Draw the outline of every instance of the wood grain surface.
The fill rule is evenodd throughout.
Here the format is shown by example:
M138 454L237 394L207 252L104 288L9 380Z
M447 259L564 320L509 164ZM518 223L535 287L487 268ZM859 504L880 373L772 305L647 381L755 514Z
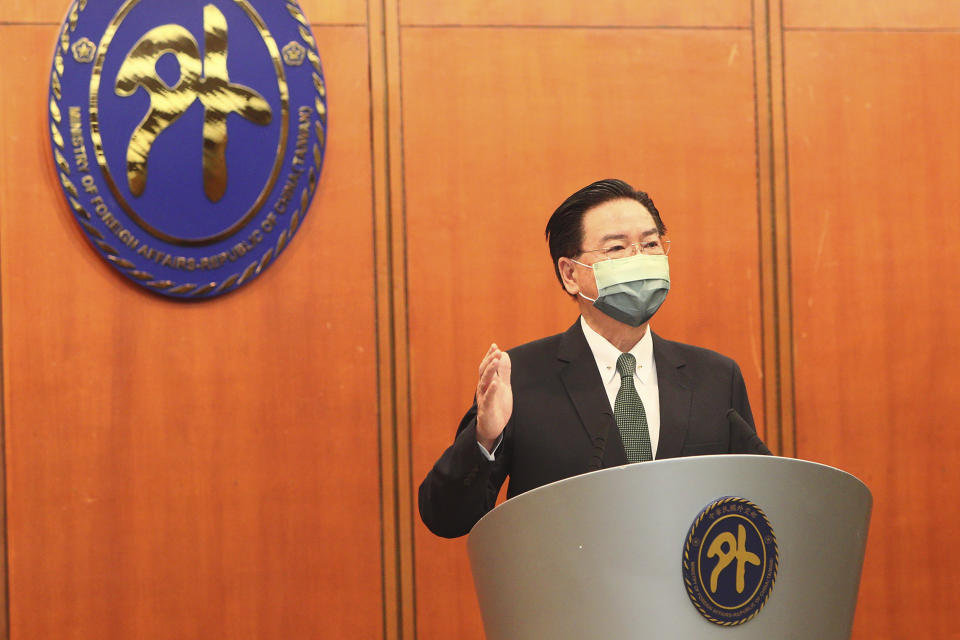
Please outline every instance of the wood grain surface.
M6 0L0 4L0 40L8 53L0 73L0 254L9 638L91 639L482 638L464 543L433 538L413 509L418 482L449 442L474 393L477 363L492 340L505 348L566 329L577 315L552 273L542 227L562 198L597 178L618 176L651 193L670 231L672 291L653 324L662 336L715 349L740 362L760 429L784 427L782 450L843 468L866 481L875 503L854 639L957 638L956 562L949 550L957 520L960 450L952 363L960 353L960 306L955 301L960 167L960 8L941 0L652 2L487 1L301 2L315 30L329 88L330 138L318 194L293 244L262 276L238 292L201 304L175 304L132 287L96 256L66 209L50 157L46 106L51 51L67 0ZM795 397L794 418L763 399Z
M103 262L87 244L56 186L45 129L49 57L56 27L0 27L1 40L18 53L16 73L4 73L0 107L2 134L2 284L11 638L267 638L378 637L382 631L375 341L369 147L356 143L369 138L369 92L365 79L367 46L365 28L316 28L329 77L330 111L338 124L328 146L326 167L312 208L286 252L254 282L233 294L198 304L177 304L132 287Z
M577 309L556 282L543 234L547 218L567 195L598 178L620 176L651 193L674 239L671 266L672 291L652 325L662 336L715 348L740 360L762 425L760 334L752 61L749 31L522 30L466 29L408 29L403 35L404 136L414 483L411 492L452 438L458 421L471 402L480 359L492 340L507 347L565 330L577 318ZM416 542L418 631L421 638L482 637L463 545L436 539L418 522Z
M955 504L960 488L960 431L955 427L960 408L954 364L960 356L960 304L953 293L960 285L955 255L960 242L960 220L955 213L960 197L960 130L956 125L960 104L960 34L789 33L785 41L791 180L791 221L795 321L798 457L833 465L859 476L872 489L875 501L855 627L854 638L958 638L955 613L960 605L956 584L960 561L950 551L960 519Z
M751 0L733 0L722 2L698 0L679 3L668 0L648 0L644 2L624 2L620 0L597 0L590 3L589 10L579 2L544 0L517 2L507 0L461 0L457 2L437 2L430 0L406 0L400 4L400 20L403 25L515 25L538 26L603 26L612 27L639 26L748 27L751 21Z
M960 4L951 1L937 0L876 0L865 2L858 0L782 0L784 25L788 28L821 29L831 30L838 29L898 30L953 29L960 27Z

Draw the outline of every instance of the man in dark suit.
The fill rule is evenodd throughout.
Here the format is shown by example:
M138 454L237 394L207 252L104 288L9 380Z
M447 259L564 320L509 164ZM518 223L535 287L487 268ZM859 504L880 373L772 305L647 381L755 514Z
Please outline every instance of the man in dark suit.
M503 352L493 343L481 363L475 403L462 419L454 442L443 454L420 486L419 505L422 520L437 535L453 537L465 534L493 506L503 481L509 476L508 498L548 483L596 469L679 456L729 453L770 453L756 435L743 378L735 361L712 351L663 339L649 331L648 323L669 290L666 229L650 197L619 180L601 180L573 193L551 216L546 233L557 277L566 292L577 299L582 316L565 332Z

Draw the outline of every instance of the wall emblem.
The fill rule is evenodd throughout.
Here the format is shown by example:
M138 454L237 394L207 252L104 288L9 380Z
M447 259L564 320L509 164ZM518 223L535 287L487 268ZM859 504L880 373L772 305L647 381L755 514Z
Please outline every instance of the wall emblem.
M287 247L307 212L319 178L325 146L327 120L325 83L316 44L307 20L295 0L75 0L59 32L51 71L49 113L53 156L67 202L95 249L124 276L153 292L185 300L209 298L237 288L258 276Z
M772 528L766 516L758 506L746 499L737 497L724 497L713 502L703 509L690 527L683 553L683 576L689 598L701 614L709 621L722 626L741 625L756 616L766 603L774 584L778 567L778 548Z

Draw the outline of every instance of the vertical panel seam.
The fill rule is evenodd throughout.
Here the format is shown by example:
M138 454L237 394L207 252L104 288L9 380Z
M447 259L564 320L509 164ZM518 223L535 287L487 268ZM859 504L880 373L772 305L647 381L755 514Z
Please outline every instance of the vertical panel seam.
M379 76L372 81L381 88L382 95L377 97L383 112L378 133L383 136L383 156L376 168L382 177L382 231L377 237L382 241L381 276L379 283L384 289L380 297L387 307L379 315L387 314L388 326L381 328L381 332L389 331L389 336L383 335L381 342L388 351L390 377L389 388L390 414L382 428L389 428L390 447L384 447L384 452L392 458L381 467L392 476L383 486L390 491L392 538L389 542L395 572L390 590L396 599L384 609L395 607L394 619L390 623L397 638L412 640L416 635L415 577L413 540L412 453L408 299L407 278L406 228L403 150L402 95L400 51L399 5L398 0L374 0L377 13L377 68L370 71Z
M413 441L412 424L411 364L409 354L409 281L407 277L409 266L407 240L407 199L404 154L404 134L402 76L402 30L399 24L399 0L390 0L394 4L396 47L395 53L396 91L396 117L392 120L397 128L398 146L395 151L398 161L392 165L398 173L400 232L397 236L400 240L403 267L398 277L402 286L403 336L403 364L405 368L404 384L406 431L406 484L398 482L398 491L407 490L406 496L410 497L414 486L412 445ZM413 540L415 523L414 502L411 497L407 506L406 528L409 544L404 546L402 536L400 545L401 561L406 556L408 572L401 573L408 590L401 590L402 608L407 614L408 623L404 628L408 630L410 640L417 637L416 575L415 568L416 550Z
M393 339L392 264L389 188L388 119L382 4L381 0L367 2L368 82L370 94L370 142L373 208L374 287L376 323L379 471L380 486L382 630L384 640L398 640L400 631L397 519L396 504L396 430L395 365Z
M771 449L776 453L780 453L782 439L779 382L779 347L777 320L776 212L775 169L773 128L772 89L768 0L756 0L751 4L752 34L754 49L754 99L759 265L764 412L766 429L765 437Z
M773 24L770 18L770 0L764 0L765 10L765 40L767 97L767 106L769 114L769 144L768 148L770 167L770 186L769 236L771 259L772 297L770 303L772 307L772 339L774 343L774 371L776 423L778 454L783 455L785 451L784 440L782 377L782 357L780 289L780 262L778 218L778 198L776 138L776 111L774 107L774 98L775 90L773 72Z
M755 114L757 118L758 176L758 194L760 226L762 334L764 349L764 387L765 413L771 450L781 455L796 456L796 440L793 309L788 149L786 111L784 22L782 0L754 0L754 34L760 41L755 44Z
M783 256L781 263L786 276L784 283L786 302L786 308L780 316L780 322L785 323L786 337L788 348L781 362L785 359L785 374L786 397L783 406L785 415L784 422L792 445L791 452L793 456L797 455L795 400L795 373L794 364L795 342L793 304L791 209L789 159L789 141L787 123L786 77L785 62L786 55L784 34L785 30L783 10L783 0L779 0L780 6L779 16L780 80L781 111L782 117L781 123L783 140L783 187L784 191L783 210L783 228L780 236L782 240ZM785 392L782 388L781 395Z
M758 282L760 298L761 364L763 379L763 392L761 397L764 409L765 425L769 424L769 410L766 390L768 370L766 339L768 329L766 325L764 287L765 283L763 241L764 230L763 217L763 198L761 164L761 155L759 87L758 76L762 73L757 55L758 45L756 30L756 10L755 3L751 1L751 41L753 49L754 128L755 140L755 168L758 226ZM769 427L764 430L769 431Z
M10 560L8 518L8 483L6 446L7 436L6 373L7 355L5 349L5 329L7 322L3 302L3 273L0 269L0 481L2 485L0 489L0 535L2 539L2 580L0 584L0 605L3 617L0 627L0 640L9 640L11 628L10 588ZM3 246L2 225L0 225L0 247Z
M791 245L789 207L789 176L786 113L784 21L782 0L766 0L768 9L769 73L770 79L772 177L774 204L772 209L776 307L777 357L780 439L781 455L796 456L796 439L793 355L794 347L792 304ZM771 9L776 9L775 21L769 14Z
M0 535L2 535L2 550L3 554L2 579L0 598L2 601L3 623L0 629L2 640L10 640L10 580L9 576L10 568L10 560L7 509L8 508L7 493L8 484L6 446L7 424L6 415L6 356L4 341L6 318L3 312L2 275L0 270L0 479L2 483L0 490ZM2 240L2 232L0 232L0 240Z

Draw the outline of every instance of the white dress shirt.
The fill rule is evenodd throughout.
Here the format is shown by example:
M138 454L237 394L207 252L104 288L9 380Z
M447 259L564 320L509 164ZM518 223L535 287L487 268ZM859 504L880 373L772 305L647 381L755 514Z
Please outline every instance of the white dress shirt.
M637 367L634 377L635 387L644 407L650 437L652 454L656 457L660 427L660 412L657 371L653 355L652 333L649 324L647 330L639 342L628 352L636 358ZM621 385L621 377L617 369L616 364L621 352L602 336L591 328L582 315L580 320L584 335L595 359L612 409L614 408L616 397Z
M634 377L635 387L643 404L647 420L652 452L655 459L659 439L660 423L660 412L657 371L653 355L651 330L648 325L645 335L629 352L636 358L637 367ZM621 353L617 348L590 327L581 315L580 322L585 338L594 356L612 411L613 411L617 394L621 385L621 377L616 367L616 363ZM493 453L488 452L482 444L477 443L485 457L489 460L493 461L502 440L502 433L494 445Z

